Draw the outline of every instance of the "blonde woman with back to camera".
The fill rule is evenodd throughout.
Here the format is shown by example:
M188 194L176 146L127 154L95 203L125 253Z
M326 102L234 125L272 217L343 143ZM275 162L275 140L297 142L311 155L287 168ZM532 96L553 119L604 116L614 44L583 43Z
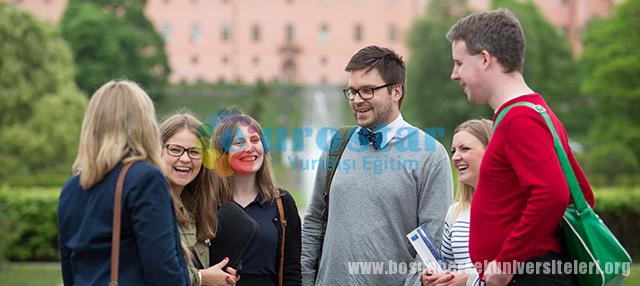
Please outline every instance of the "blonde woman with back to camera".
M110 81L98 89L91 98L82 125L79 150L73 168L75 175L66 181L62 189L58 206L59 244L64 285L107 285L110 281L114 195L117 178L124 164L134 162L126 174L122 191L120 249L118 281L120 285L189 285L186 267L168 185L163 173L164 165L161 156L159 133L153 103L145 92L135 83L128 81Z

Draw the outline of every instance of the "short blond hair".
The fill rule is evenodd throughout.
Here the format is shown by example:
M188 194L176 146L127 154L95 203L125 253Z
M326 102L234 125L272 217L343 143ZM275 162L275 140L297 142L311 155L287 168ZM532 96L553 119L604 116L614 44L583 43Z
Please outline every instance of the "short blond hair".
M73 172L80 175L80 184L86 190L100 181L121 161L125 163L134 160L144 160L154 165L161 170L164 170L164 164L161 158L161 153L159 132L153 103L147 94L136 83L126 80L112 80L100 87L93 95L89 103L83 120L78 153L72 168Z

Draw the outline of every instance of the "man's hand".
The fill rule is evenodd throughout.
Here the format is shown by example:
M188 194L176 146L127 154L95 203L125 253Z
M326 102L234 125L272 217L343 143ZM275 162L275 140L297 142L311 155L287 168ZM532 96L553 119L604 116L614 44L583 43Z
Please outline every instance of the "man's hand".
M484 279L487 286L502 286L507 285L511 281L513 277L513 273L503 273L502 269L499 268L495 260L494 260L489 263L487 267L484 271Z

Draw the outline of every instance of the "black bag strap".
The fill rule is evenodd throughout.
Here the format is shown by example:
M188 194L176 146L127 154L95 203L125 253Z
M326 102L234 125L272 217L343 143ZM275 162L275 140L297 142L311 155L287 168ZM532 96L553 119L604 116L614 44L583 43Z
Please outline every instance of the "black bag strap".
M316 271L319 267L322 253L323 243L326 231L326 227L328 219L329 207L329 194L332 180L341 157L348 143L350 138L357 128L357 126L344 126L339 128L331 139L325 169L325 188L323 194L323 210L321 214L320 243L320 252L319 250L316 266Z

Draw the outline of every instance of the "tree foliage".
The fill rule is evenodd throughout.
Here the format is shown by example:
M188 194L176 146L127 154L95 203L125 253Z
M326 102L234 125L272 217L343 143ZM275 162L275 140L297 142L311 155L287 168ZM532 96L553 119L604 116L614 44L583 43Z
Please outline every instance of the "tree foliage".
M143 11L147 1L141 0L127 1L121 0L70 0L61 23L63 35L72 47L79 71L75 78L79 87L90 94L105 82L115 78L126 78L137 82L149 90L152 97L156 97L163 93L169 72L169 67L163 39L146 17Z
M451 45L445 38L446 33L457 20L471 13L466 7L466 1L456 1L434 0L430 4L424 17L416 21L409 35L409 47L411 51L411 57L408 64L408 91L406 115L422 127L444 127L449 137L452 130L460 123L468 119L479 117L492 118L492 111L486 106L473 106L467 102L462 88L449 78L453 66L451 55ZM568 42L540 13L535 5L530 1L497 0L492 2L494 8L507 8L513 11L519 19L523 27L526 40L526 50L524 70L524 76L533 89L541 93L554 106L554 110L570 130L583 128L584 120L572 120L572 115L576 116L576 110L584 107L580 105L576 73Z
M640 43L640 1L628 1L616 7L614 14L608 18L593 22L584 34L584 52L580 61L582 74L581 88L584 93L592 97L595 101L595 124L591 127L589 136L594 144L594 152L589 161L589 169L606 176L608 184L616 183L618 177L635 177L640 170L640 51L638 47ZM624 157L624 160L618 160L613 157Z
M543 16L533 1L493 0L492 4L493 8L506 8L512 11L520 22L524 32L526 41L525 60L523 75L528 84L535 91L541 94L550 105L561 120L572 136L580 136L586 134L590 119L589 107L585 98L581 96L579 88L578 66L573 58L570 44L561 29L554 26Z
M490 118L490 109L485 106L474 106L468 103L462 88L449 78L454 64L451 58L451 46L445 36L450 27L460 18L471 12L465 8L465 1L432 0L430 3L426 14L414 23L409 33L408 44L411 54L407 67L407 91L406 98L403 104L403 112L408 119L422 129L443 127L446 135L450 136L452 130L461 122L468 119L481 116Z
M80 124L87 99L78 91L73 79L74 73L74 66L69 48L56 29L26 13L18 11L14 6L0 3L0 38L3 42L0 46L0 69L2 73L0 80L1 102L0 137L3 141L0 145L0 156L3 162L0 171L0 180L6 182L8 178L13 178L57 171L66 175L76 150Z

